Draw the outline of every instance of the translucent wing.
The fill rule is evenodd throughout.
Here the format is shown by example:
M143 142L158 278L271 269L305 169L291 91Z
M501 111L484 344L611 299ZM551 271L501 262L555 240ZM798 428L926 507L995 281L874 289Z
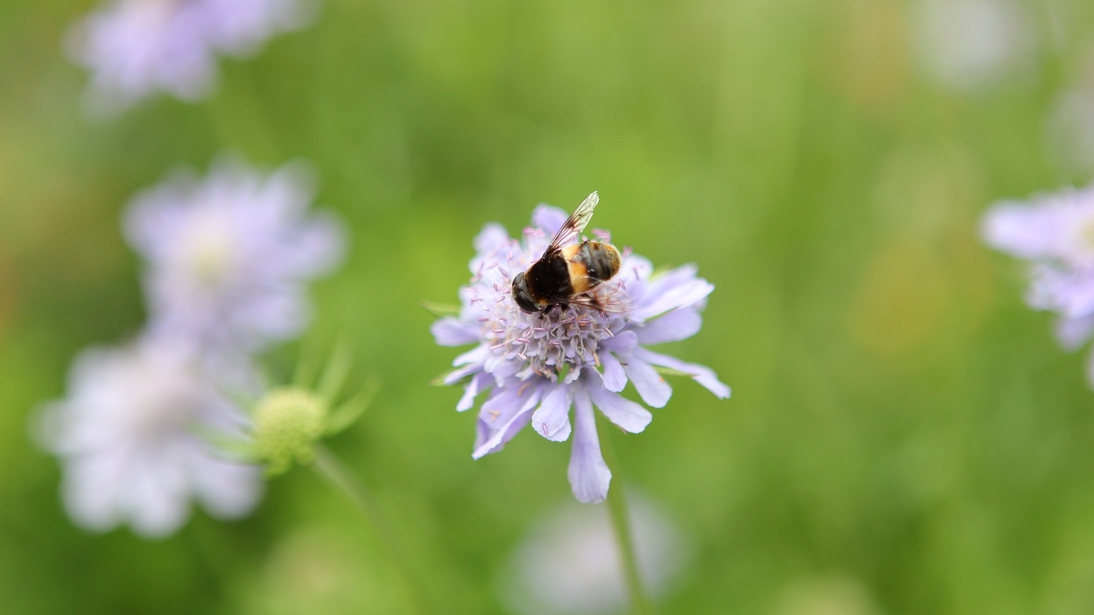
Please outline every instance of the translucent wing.
M599 311L605 313L626 313L629 308L618 288L606 288L602 285L581 294L569 297L566 303Z
M591 219L599 200L598 193L594 191L579 205L565 222L555 235L546 251L545 255L554 253L580 235Z

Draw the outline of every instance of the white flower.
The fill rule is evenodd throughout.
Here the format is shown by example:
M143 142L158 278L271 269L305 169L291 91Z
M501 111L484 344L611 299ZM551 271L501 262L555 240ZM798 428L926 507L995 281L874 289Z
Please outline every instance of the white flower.
M212 515L226 519L248 515L260 497L263 485L259 468L218 457L201 434L240 431L246 419L213 390L205 377L170 346L143 340L123 348L86 350L75 362L69 375L68 398L46 406L40 427L44 446L60 458L64 467L62 494L68 513L76 523L90 529L103 531L127 523L139 534L152 537L170 534L188 520L191 499L200 501Z
M1035 43L1029 20L1019 5L1010 0L920 0L916 6L914 23L916 51L922 66L928 75L947 88L957 91L970 91L994 85L1031 64Z
M92 72L88 96L93 112L107 114L120 112L157 91L164 91L184 100L192 101L208 96L217 79L216 53L243 56L255 53L268 38L280 33L302 27L309 20L311 3L304 0L111 0L74 27L67 42L71 58Z
M593 615L619 612L626 604L626 592L619 550L605 506L579 506L571 504L559 508L535 526L534 530L516 549L498 578L502 596L514 612L529 615ZM665 595L686 566L691 550L689 542L678 528L645 499L633 498L631 509L631 524L639 570L645 586L653 596Z
M246 353L260 351L269 343L296 338L310 321L310 308L305 287L308 280L332 269L342 258L345 242L343 228L332 215L306 212L312 197L311 183L301 165L288 165L268 176L227 160L216 165L204 181L188 176L174 178L135 197L125 218L125 230L132 246L148 261L144 279L151 320L150 335L185 341L202 353Z

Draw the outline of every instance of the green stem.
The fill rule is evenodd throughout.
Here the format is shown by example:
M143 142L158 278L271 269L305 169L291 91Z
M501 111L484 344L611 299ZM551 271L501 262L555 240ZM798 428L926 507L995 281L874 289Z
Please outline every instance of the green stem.
M345 495L354 503L373 527L396 582L400 588L405 610L408 615L418 615L424 612L422 608L423 601L419 597L405 560L398 549L393 529L365 486L333 453L324 447L318 445L316 459L313 467L320 476Z
M602 454L613 475L615 484L608 492L607 501L610 515L624 570L624 575L630 598L633 614L638 615L653 615L654 610L646 595L639 571L625 492L623 488L620 467L613 444L611 431L612 427L603 423L601 442Z

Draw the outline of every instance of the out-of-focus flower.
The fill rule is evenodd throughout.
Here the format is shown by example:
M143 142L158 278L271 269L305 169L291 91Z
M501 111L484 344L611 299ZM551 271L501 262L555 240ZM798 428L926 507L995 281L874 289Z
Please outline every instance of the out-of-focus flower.
M1030 203L1004 202L996 205L985 215L982 224L982 234L987 244L1012 255L1032 262L1030 287L1026 297L1030 307L1057 312L1061 317L1057 330L1058 337L1065 347L1076 348L1085 342L1094 332L1094 187L1080 190L1069 189L1053 194L1034 197Z
M202 353L227 354L259 351L271 342L293 339L303 330L310 318L305 282L332 269L342 258L345 240L341 224L331 215L306 212L313 195L309 176L300 165L288 165L268 176L234 162L222 161L202 181L187 175L172 179L135 197L125 218L125 230L131 244L148 261L144 281L151 319L149 326L151 336L172 338Z
M444 317L435 322L431 330L438 344L449 346L476 344L475 348L454 359L455 370L443 377L445 385L469 378L457 410L469 410L480 393L490 392L479 413L474 459L499 450L527 424L551 441L566 441L571 435L570 408L574 406L573 441L568 475L575 497L582 502L598 502L606 497L611 475L600 453L593 406L624 431L641 433L653 417L646 408L619 395L630 380L645 404L659 408L667 403L673 391L657 368L692 377L722 399L731 393L710 369L648 350L645 346L689 338L701 329L700 312L714 286L696 276L696 267L688 265L655 275L648 260L632 254L625 255L618 274L592 291L619 308L609 313L575 305L546 314L521 312L511 297L511 280L537 260L568 216L562 211L542 204L533 214L533 227L525 230L523 243L511 239L501 226L489 223L475 240L476 255L471 261L472 282L459 290L462 304L458 317Z
M62 493L68 513L77 524L94 530L107 530L119 524L129 524L137 533L151 537L171 534L188 519L191 499L199 500L212 515L223 518L242 517L250 512L262 493L261 470L255 466L226 458L212 449L206 440L205 434L240 432L247 419L217 393L200 371L172 346L143 339L125 348L88 350L78 357L70 373L67 398L46 406L39 427L42 444L60 458L64 466Z
M217 79L216 53L243 57L255 53L266 40L280 33L299 28L306 24L312 13L312 3L306 0L109 0L71 30L67 43L71 58L92 72L88 98L94 111L107 114L119 112L157 91L164 91L184 100L193 101L208 95Z
M915 8L914 20L916 49L922 66L926 72L943 86L956 91L973 91L996 84L1014 73L1030 66L1036 45L1030 21L1020 6L1010 0L921 0Z
M627 597L619 552L607 511L603 506L588 507L571 504L557 510L535 527L530 535L519 545L499 576L499 585L503 597L514 612L530 615L593 615L619 612L625 606ZM634 498L631 507L631 525L639 570L645 586L654 597L666 594L686 566L691 550L689 542L678 528L644 498Z
M1081 62L1067 87L1060 93L1048 118L1046 134L1050 150L1065 170L1073 173L1088 174L1094 170L1094 55L1090 55L1085 62Z

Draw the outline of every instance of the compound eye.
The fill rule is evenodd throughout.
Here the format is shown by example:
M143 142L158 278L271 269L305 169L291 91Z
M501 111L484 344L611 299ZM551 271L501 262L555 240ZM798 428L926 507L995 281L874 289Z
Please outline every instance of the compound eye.
M512 284L512 295L515 302L522 311L529 313L536 312L538 308L535 304L531 295L527 288L525 273L521 272L514 277Z

